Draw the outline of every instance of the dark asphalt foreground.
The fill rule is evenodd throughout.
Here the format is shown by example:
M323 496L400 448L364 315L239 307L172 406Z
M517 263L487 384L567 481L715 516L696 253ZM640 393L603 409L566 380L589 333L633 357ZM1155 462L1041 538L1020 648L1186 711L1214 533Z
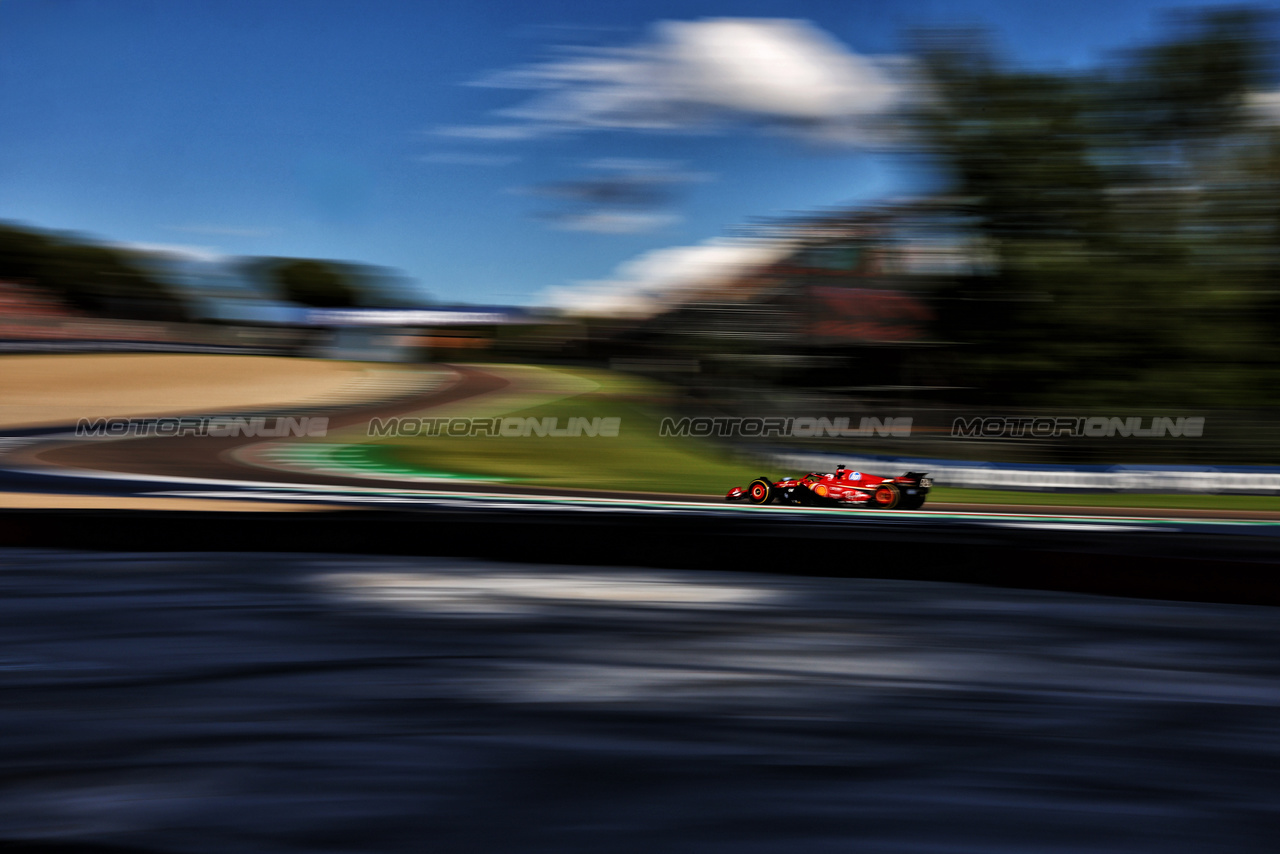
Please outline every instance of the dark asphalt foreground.
M457 559L246 554L116 554L0 549L0 850L200 852L782 852L1273 851L1280 834L1280 611L1263 607L1128 600L922 582L496 564Z

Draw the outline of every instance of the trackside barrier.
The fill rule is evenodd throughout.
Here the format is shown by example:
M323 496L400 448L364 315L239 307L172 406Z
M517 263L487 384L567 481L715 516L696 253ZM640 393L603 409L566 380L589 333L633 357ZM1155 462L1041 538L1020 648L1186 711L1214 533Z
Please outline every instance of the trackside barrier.
M1280 605L1280 533L1272 523L1203 521L1001 518L904 513L791 512L708 504L656 513L639 508L505 502L457 501L398 509L319 510L311 513L0 509L0 547L159 552L219 551L246 554L265 552L432 555L518 563L664 569L759 571L767 574L934 581L1156 598ZM796 554L817 549L858 556L856 560L796 561Z
M831 471L839 464L877 474L897 474L898 470L927 471L936 485L956 487L1021 491L1096 491L1119 492L1265 494L1280 494L1280 468L1151 467L1121 466L1102 467L1032 466L911 458L879 457L856 457L843 455L776 452L767 456L769 463L787 473L795 474L811 471Z

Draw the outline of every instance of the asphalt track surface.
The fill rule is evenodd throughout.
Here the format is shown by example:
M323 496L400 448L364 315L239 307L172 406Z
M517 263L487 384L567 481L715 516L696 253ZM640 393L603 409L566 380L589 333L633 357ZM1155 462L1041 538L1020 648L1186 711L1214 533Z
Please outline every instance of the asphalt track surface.
M442 559L270 554L103 553L0 549L0 850L57 854L199 854L203 852L563 852L792 854L796 852L1271 852L1280 828L1280 627L1273 608L1119 599L920 582L552 566Z
M261 438L145 437L119 440L64 441L70 428L14 431L7 449L0 440L0 490L55 493L156 495L191 494L217 498L280 500L282 486L287 493L303 487L311 494L307 500L346 506L368 504L370 491L399 495L399 502L436 501L442 496L494 496L580 499L585 502L679 503L683 512L697 512L699 504L723 504L718 498L676 493L662 494L558 488L553 490L509 484L438 482L367 476L351 477L333 472L246 464L253 448L264 444ZM1280 522L1280 514L1270 512L929 503L918 515L923 520L937 515L981 518L1010 516L1085 520L1121 517L1174 520L1247 520ZM324 408L313 406L295 412L272 410L271 415L328 415L331 430L364 425L374 417L385 419L411 413L429 415L431 409L504 389L508 381L478 367L448 366L459 374L459 380L446 388L373 405ZM846 511L861 516L865 511Z

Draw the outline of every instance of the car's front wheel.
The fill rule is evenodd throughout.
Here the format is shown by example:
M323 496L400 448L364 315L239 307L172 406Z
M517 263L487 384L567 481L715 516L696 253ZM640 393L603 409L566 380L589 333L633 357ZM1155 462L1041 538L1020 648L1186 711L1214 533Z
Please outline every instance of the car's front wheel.
M766 504L770 502L774 495L774 489L770 481L764 478L759 478L751 483L748 489L748 497L752 504Z

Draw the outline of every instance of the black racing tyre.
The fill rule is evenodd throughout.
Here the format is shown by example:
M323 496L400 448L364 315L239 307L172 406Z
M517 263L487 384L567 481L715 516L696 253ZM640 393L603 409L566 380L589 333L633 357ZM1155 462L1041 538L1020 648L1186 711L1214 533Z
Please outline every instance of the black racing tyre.
M748 500L754 504L768 504L773 498L775 492L771 482L765 478L758 478L752 482L748 488L747 493Z
M925 504L926 496L922 494L918 494L913 496L904 496L898 506L898 509L911 510L919 509Z
M902 500L901 490L893 483L881 483L873 490L871 503L875 508L887 510L897 508Z

